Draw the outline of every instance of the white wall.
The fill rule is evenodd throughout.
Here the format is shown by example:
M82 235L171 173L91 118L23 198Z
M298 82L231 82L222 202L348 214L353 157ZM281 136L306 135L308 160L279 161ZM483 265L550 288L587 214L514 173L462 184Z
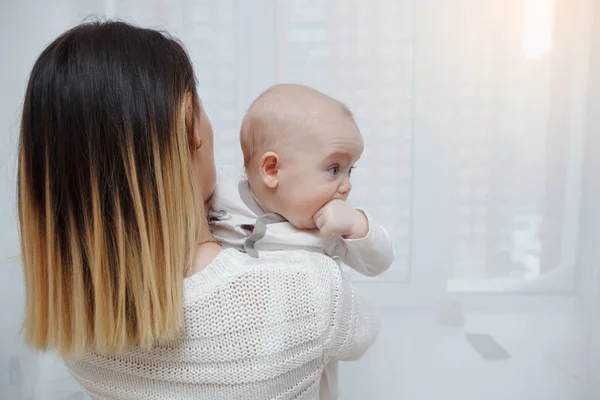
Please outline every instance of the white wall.
M64 30L81 21L90 14L100 14L104 8L101 0L54 0L50 2L30 0L19 1L13 0L5 0L0 3L0 52L2 61L0 65L0 231L0 357L0 398L13 400L41 398L44 390L37 384L40 370L39 365L40 358L26 348L18 334L22 317L23 303L23 288L21 271L18 260L19 250L16 217L15 195L16 175L16 149L18 138L20 112L27 79L34 61L44 47Z
M600 137L597 132L589 128L588 133L586 165L587 174L585 184L587 191L583 212L586 216L582 228L582 257L585 269L582 275L582 292L584 297L587 316L590 326L588 332L587 361L586 398L595 399L600 397L600 249L597 244L600 236L600 210L598 206L600 202L600 183L597 172L600 168L600 159L596 156L600 150ZM590 110L600 110L600 23L600 1L595 0L595 18L597 22L595 26L591 65L592 76L591 83L588 88ZM598 126L600 122L600 116L596 111L588 114L588 127Z

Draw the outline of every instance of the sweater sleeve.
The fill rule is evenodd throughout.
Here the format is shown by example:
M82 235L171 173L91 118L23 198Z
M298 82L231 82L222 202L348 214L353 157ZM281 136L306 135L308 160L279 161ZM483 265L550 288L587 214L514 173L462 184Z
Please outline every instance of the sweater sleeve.
M363 238L357 239L348 239L338 238L332 242L325 250L326 254L335 257L339 257L344 263L363 275L372 277L379 275L389 268L394 260L394 250L392 242L386 229L380 224L369 214L365 211L361 210L367 218L369 227L367 235Z
M325 362L341 360L341 361L358 360L374 342L379 332L379 320L375 315L374 311L356 291L349 279L344 273L339 265L333 260L328 258L330 274L330 288L331 310L329 329L324 348Z

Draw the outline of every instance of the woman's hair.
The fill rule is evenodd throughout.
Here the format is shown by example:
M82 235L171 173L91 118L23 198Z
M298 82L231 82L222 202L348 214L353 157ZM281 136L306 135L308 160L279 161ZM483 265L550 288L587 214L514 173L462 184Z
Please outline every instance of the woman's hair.
M193 180L190 141L194 118L186 125L186 98L191 97L194 111L200 110L193 68L184 48L175 40L157 31L110 21L82 24L62 34L41 53L31 72L23 107L18 164L18 208L26 297L24 328L27 342L38 350L54 349L64 356L83 354L88 351L118 352L134 345L149 348L155 340L175 338L183 324L183 279L197 235L201 195Z

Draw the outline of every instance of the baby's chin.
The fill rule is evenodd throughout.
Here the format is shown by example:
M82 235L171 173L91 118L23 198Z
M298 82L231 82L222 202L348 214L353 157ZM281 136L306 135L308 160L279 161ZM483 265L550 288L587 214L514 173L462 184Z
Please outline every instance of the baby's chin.
M303 220L294 222L290 221L290 222L295 228L305 230L312 230L317 228L315 223L312 217L311 218L307 218Z

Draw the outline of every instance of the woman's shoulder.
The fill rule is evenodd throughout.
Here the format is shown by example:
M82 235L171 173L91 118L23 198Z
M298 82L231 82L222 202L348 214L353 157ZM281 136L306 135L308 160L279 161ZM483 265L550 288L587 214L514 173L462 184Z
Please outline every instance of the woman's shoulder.
M326 256L305 251L291 251L263 254L257 259L233 249L226 249L204 270L186 280L185 309L185 327L187 335L197 338L225 335L240 334L240 340L247 335L256 334L260 337L287 335L292 331L303 342L313 340L322 341L327 335L334 306L333 302L335 289L337 264ZM280 327L281 332L271 332L272 327Z
M278 285L280 280L286 281L295 280L294 285L325 286L334 282L341 273L339 266L332 258L322 254L301 250L297 250L270 252L262 252L259 258L254 258L234 249L224 249L205 269L190 277L185 280L186 300L190 301L200 296L205 296L213 291L236 282L252 281L257 283L266 282Z
M224 320L235 323L240 321L230 315L256 315L260 320L269 319L271 324L277 324L290 319L296 319L303 309L311 309L312 316L322 329L326 329L342 280L340 268L334 260L324 255L301 250L261 253L260 258L253 258L234 249L224 249L210 265L198 273L186 279L184 306L186 315L200 318L220 316Z

